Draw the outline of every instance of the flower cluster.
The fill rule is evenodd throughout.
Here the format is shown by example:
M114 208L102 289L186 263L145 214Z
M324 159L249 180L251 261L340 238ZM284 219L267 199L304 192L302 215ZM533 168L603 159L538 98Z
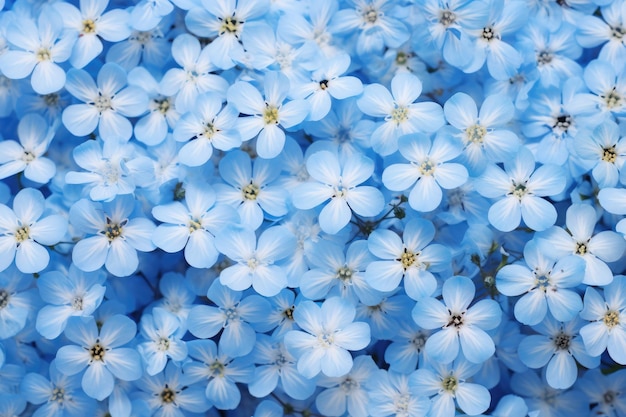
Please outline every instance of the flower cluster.
M452 417L456 416L531 417L626 416L626 0L117 0L0 0L0 416L234 417Z

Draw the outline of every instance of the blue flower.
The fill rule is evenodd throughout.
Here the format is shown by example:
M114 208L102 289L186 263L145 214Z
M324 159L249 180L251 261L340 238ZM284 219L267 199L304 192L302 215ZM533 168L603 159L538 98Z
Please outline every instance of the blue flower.
M68 320L68 324L65 330L65 336L75 344L64 345L56 353L56 365L58 370L65 375L70 376L75 375L86 369L82 377L81 387L87 395L100 401L108 397L113 391L115 377L125 381L133 381L138 379L142 376L141 359L137 351L131 348L123 347L135 337L136 331L136 324L127 317L120 315L114 315L105 321L99 331L93 317L73 317Z
M395 49L408 40L409 32L406 23L397 17L396 5L393 1L385 0L356 0L349 4L353 7L340 10L334 14L329 26L329 32L334 33L345 33L357 30L359 35L356 42L357 52L360 55L378 54L386 47Z
M147 414L159 417L185 417L185 411L195 413L205 413L211 406L209 400L204 394L204 390L200 383L186 385L185 377L182 373L182 369L170 363L165 369L165 371L152 376L147 375L135 383L140 391L136 393L138 398L153 414ZM134 400L133 403L133 412L139 413L140 408Z
M367 409L370 415L382 416L396 416L401 415L409 417L422 417L426 416L430 409L430 402L418 385L412 375L379 369L372 375L369 387L369 401Z
M567 182L562 168L555 165L547 164L535 169L535 161L531 152L523 146L512 161L505 161L503 170L495 165L488 166L481 176L475 181L476 190L482 195L489 198L499 198L490 208L488 214L489 221L496 229L506 232L512 231L519 226L522 219L529 228L538 231L544 230L555 224L557 216L556 210L552 204L541 197L555 195L563 191Z
M305 3L308 10L302 10L302 8L297 8L287 11L280 17L278 22L277 31L282 38L288 43L294 45L311 44L325 57L330 57L343 50L333 42L335 38L329 27L330 21L338 11L339 5L335 0L324 0L316 1L306 0Z
M505 162L514 156L520 145L520 141L516 134L509 130L502 128L511 120L515 113L513 105L509 98L503 95L490 95L485 98L479 113L473 99L465 93L457 93L444 103L444 113L447 120L456 129L449 129L449 134L460 139L463 144L463 158L473 176L478 176L486 167L488 162Z
M601 231L594 233L597 219L596 213L592 206L585 204L573 204L566 210L566 224L567 230L554 226L536 235L537 245L542 252L555 259L574 254L582 258L586 265L584 278L582 283L589 285L606 285L612 281L613 275L606 262L618 261L626 249L626 241L617 233L609 230Z
M23 330L26 325L30 310L34 304L34 300L31 293L28 289L32 284L32 277L19 271L14 267L10 267L4 271L0 275L0 339L4 339L11 338ZM4 352L0 356L4 357ZM2 365L0 362L0 369Z
M391 93L383 85L375 83L367 85L357 101L357 105L362 112L370 116L385 118L372 134L371 141L372 148L382 156L390 155L398 149L398 138L403 135L421 132L430 133L436 131L445 124L441 105L431 102L415 102L422 93L422 82L412 74L404 73L399 73L391 80Z
M152 251L155 247L151 240L155 225L146 218L131 215L135 208L134 199L130 196L121 196L109 203L95 203L85 199L80 200L71 207L70 214L72 225L86 234L84 238L77 242L72 251L72 260L77 267L86 272L95 271L104 265L110 273L116 276L128 276L137 270L139 263L137 251Z
M565 389L570 387L575 383L578 373L577 363L588 368L594 368L598 366L601 357L588 354L578 333L583 321L577 318L568 322L560 322L548 315L539 325L532 328L540 334L528 336L521 341L518 350L521 361L531 368L541 368L547 365L546 370L546 380L551 387L558 389Z
M62 18L65 28L77 38L73 46L70 62L74 68L83 68L97 57L103 50L103 45L100 38L110 42L119 42L129 37L131 31L129 25L130 16L127 10L115 9L104 13L110 0L91 0L80 2L80 10L74 5L64 2L56 2L53 6Z
M317 385L327 388L316 396L316 405L320 412L329 416L337 416L342 415L347 411L351 417L368 417L368 410L369 394L368 389L371 383L373 377L378 369L371 357L366 355L362 355L355 358L352 370L346 375L342 377L321 377L317 383Z
M437 287L437 280L431 271L440 272L447 268L451 259L450 251L444 246L437 244L430 244L435 236L435 227L430 221L418 218L408 222L404 228L402 240L393 230L379 229L371 233L368 239L368 247L371 253L381 259L370 262L367 268L365 276L366 282L378 291L392 291L396 289L404 277L404 289L410 297L416 300L433 295Z
M599 112L606 119L611 117L611 115L619 115L624 113L626 102L626 74L615 70L614 66L609 62L602 60L594 60L585 67L584 74L584 80L590 92L588 96L588 101L594 110Z
M185 18L185 22L190 31L196 35L214 39L206 48L217 68L226 69L234 67L237 61L241 61L244 54L245 46L241 41L242 36L246 31L246 26L266 13L269 6L269 0L248 1L244 0L216 0L212 2L202 2L202 7L195 6L190 9Z
M241 36L241 42L245 45L246 51L245 55L241 56L241 64L259 70L274 70L279 71L287 77L291 83L300 83L310 77L310 70L319 66L320 47L313 41L302 43L299 39L295 40L292 33L285 33L286 28L293 23L287 23L284 19L286 15L282 15L278 21L283 21L275 28L261 21L254 22L248 26ZM302 18L298 14L296 18Z
M169 131L176 126L180 116L174 105L174 97L167 96L162 93L161 87L152 74L145 67L134 67L128 74L128 81L129 85L139 87L147 93L149 100L148 108L149 113L138 120L134 126L134 133L137 140L149 146L153 146L163 142Z
M626 278L621 275L617 275L610 284L604 287L603 296L594 287L587 287L584 297L584 307L580 314L581 318L590 322L579 329L587 352L593 356L599 356L607 349L610 357L619 364L626 364L626 352L621 347L626 340L626 306L623 296L626 290Z
M314 137L320 140L330 140L334 144L338 146L338 150L340 157L344 158L351 154L361 152L370 147L370 138L376 126L374 121L364 118L356 103L357 98L350 98L345 100L333 102L330 112L322 119L316 122L305 122L304 127L305 131Z
M318 121L327 115L331 109L331 97L340 100L360 95L363 90L362 82L356 76L342 76L348 69L350 65L350 57L346 54L342 54L334 57L326 62L311 74L312 81L293 86L293 96L306 99L310 106L310 111L307 120L314 121Z
M600 10L602 14L597 17L594 15L588 15L580 16L577 22L577 27L576 40L583 48L591 48L601 45L603 45L598 55L599 59L604 60L616 66L622 65L626 60L626 49L623 40L623 29L626 22L626 12L618 1L607 2Z
M49 214L46 210L46 204L43 194L37 189L27 188L20 191L14 198L12 211L7 205L0 204L0 271L5 269L15 260L15 264L20 271L26 273L34 273L39 272L46 268L50 260L49 251L43 246L51 246L60 242L67 232L67 221L63 216L56 214Z
M324 299L329 296L338 295L354 303L360 301L369 305L376 304L380 301L381 295L366 283L365 270L373 258L368 250L367 242L363 240L357 240L349 245L344 256L342 246L329 242L320 242L307 252L306 256L311 269L303 274L299 283L299 289L304 296L312 300Z
M369 217L375 216L383 210L384 204L384 198L381 192L373 186L366 186L360 185L372 176L374 169L374 161L360 154L351 155L340 161L337 155L324 149L313 154L307 159L306 166L311 180L295 188L292 194L292 202L297 209L310 209L326 203L320 213L319 220L320 226L325 233L336 234L350 222L353 212L358 215Z
M160 277L159 284L159 291L163 297L154 305L163 308L176 316L182 329L187 327L187 315L192 307L195 296L191 288L193 284L190 284L191 279L184 277L177 273L171 272L166 272ZM198 270L190 269L190 271L200 271ZM205 291L202 295L207 293Z
M266 297L277 295L288 283L286 273L277 263L287 257L291 248L295 246L296 240L286 227L276 226L264 230L257 239L253 231L245 228L233 227L223 230L216 240L216 245L219 251L233 261L234 265L225 268L220 275L220 282L235 291L242 291L252 287L259 294Z
M548 310L556 318L561 321L570 321L582 310L582 301L577 293L572 289L578 286L584 279L586 263L581 259L573 255L555 258L548 256L545 252L541 251L535 241L529 241L524 248L524 261L526 265L520 264L505 265L498 272L496 276L496 285L499 292L508 297L522 296L517 302L514 310L515 318L521 323L529 325L539 324L544 318Z
M92 76L84 70L72 69L68 71L68 77L65 87L71 94L84 103L70 105L63 111L62 120L66 128L75 136L85 136L94 132L98 127L98 133L104 141L113 140L127 141L131 136L133 128L131 122L126 118L138 116L148 110L148 96L141 88L133 86L127 86L127 75L125 70L116 64L107 62L98 72L97 83L93 81Z
M253 164L249 155L239 150L235 150L227 154L219 163L219 173L226 184L216 183L214 187L217 193L218 203L228 204L237 210L242 224L256 230L261 226L264 217L273 218L284 216L288 211L286 202L287 196L286 190L277 186L276 182L280 175L281 167L274 162L263 159L256 159Z
M23 171L26 178L35 182L43 184L49 182L56 172L56 165L52 160L44 156L48 149L55 132L43 117L37 114L28 114L21 118L18 128L19 143L12 140L7 140L0 142L0 180L19 173Z
M626 396L624 396L622 387L626 386L626 373L623 369L607 375L602 374L599 369L594 369L586 372L583 377L579 380L578 387L585 395L589 403L593 404L591 412L601 415L616 415L623 414L626 410Z
M531 413L538 415L563 416L577 413L581 408L588 406L583 395L576 389L566 390L556 389L549 386L536 372L530 371L513 374L510 385L513 392L523 398L526 402Z
M51 361L49 368L49 376L48 378L38 373L29 373L24 376L20 386L20 391L23 396L28 402L37 406L37 409L33 415L37 417L41 416L54 415L60 417L67 417L79 414L90 414L95 412L96 402L84 394L81 388L81 383L79 375L66 376L57 370L56 361Z
M461 357L448 365L436 362L428 362L428 366L418 369L409 376L409 382L415 390L431 398L431 404L429 416L436 417L455 417L455 403L466 415L478 415L487 410L491 401L491 396L488 390L480 384L472 383L467 381L480 369L480 365L471 363Z
M573 140L578 134L586 143L589 135L583 132L597 125L603 118L594 109L584 84L580 78L572 78L564 82L561 90L556 88L533 90L531 103L523 118L522 131L528 138L538 138L539 142L535 152L534 152L538 162L563 165L577 153L578 140Z
M384 359L389 365L390 370L398 372L404 372L405 370L418 368L418 364L422 365L425 357L424 350L425 344L431 332L423 329L416 325L414 321L407 322L402 321L396 333L392 338L392 342L385 350Z
M286 347L297 359L297 369L304 377L313 378L321 372L326 376L339 377L347 374L352 367L353 363L349 350L359 350L365 348L370 342L370 328L365 322L354 322L356 312L355 308L339 297L329 297L320 306L311 301L300 301L293 313L295 321L302 330L293 330L286 333L284 341Z
M187 321L188 330L195 336L201 338L211 338L223 329L220 338L220 350L225 354L231 357L245 356L253 350L256 337L256 333L251 323L255 325L265 321L263 314L270 310L269 302L262 297L255 294L244 297L241 292L231 290L216 279L207 292L207 297L217 306L196 305L190 310Z
M258 398L263 398L279 387L288 395L293 398L303 400L309 398L314 392L316 387L316 383L315 379L306 378L299 373L296 367L296 360L289 352L282 341L282 335L271 337L260 333L257 337L257 343L253 352L254 361L256 365L254 372L254 377L249 386L249 390L252 395Z
M532 22L519 32L517 45L524 58L525 62L533 62L539 73L539 82L543 87L558 86L567 79L581 76L582 68L576 61L582 53L582 48L576 43L575 36L576 27L566 21L558 22L536 20Z
M188 342L189 356L192 360L187 362L183 365L184 383L187 385L202 381L206 385L205 392L206 397L217 409L228 410L235 410L241 401L241 394L236 383L246 384L251 382L254 375L254 368L248 359L240 358L236 359L221 350L221 342L219 347L211 340L195 340Z
M618 125L608 120L598 126L591 132L580 132L576 137L573 146L574 151L580 159L580 163L591 172L594 179L600 188L604 188L615 187L619 181L623 183L626 182L626 172L621 173L624 163L626 163L626 140L620 137L620 131Z
M266 321L275 329L271 332L273 336L281 337L288 331L295 329L297 326L292 315L295 308L295 295L293 291L288 289L283 289L276 296L269 298L271 307Z
M106 62L113 62L119 65L127 71L131 71L140 64L150 68L160 68L164 62L168 62L170 58L168 55L172 46L170 37L171 26L173 22L173 15L172 18L163 18L155 28L145 31L132 31L127 40L121 41L111 45L106 54Z
M522 65L523 59L520 53L512 45L502 38L517 32L527 23L528 15L527 5L521 1L510 1L496 0L489 3L489 18L483 28L468 30L476 39L474 46L474 57L469 67L461 68L466 72L474 72L482 67L485 62L490 75L497 80L507 80L515 75L516 70Z
M179 158L182 163L189 166L199 166L204 164L212 157L214 148L223 151L228 151L241 145L240 133L235 128L238 114L232 106L222 106L222 101L217 95L210 93L205 93L198 96L193 110L184 114L176 124L173 134L174 139L179 142L186 142L179 152Z
M86 188L89 189L89 197L95 201L111 201L118 195L132 194L135 189L135 184L132 167L140 168L143 163L142 159L137 158L138 165L129 160L134 156L133 147L116 140L102 141L87 141L73 148L73 156L77 165L87 171L70 171L66 173L65 180L67 184L87 184Z
M215 204L217 196L212 187L190 184L185 189L185 204L175 201L168 204L155 206L152 210L153 217L164 223L156 228L152 235L152 240L155 245L167 252L172 253L178 252L184 249L185 260L192 266L198 268L208 268L214 265L217 261L219 253L215 246L215 235L223 228L238 221L238 216L229 206Z
M443 302L433 298L423 298L418 301L412 312L413 320L421 327L425 329L441 329L430 335L426 342L425 348L427 356L440 363L445 364L449 363L456 359L459 354L459 345L465 359L477 364L485 361L495 353L495 346L493 340L486 332L497 327L500 322L502 313L500 307L494 300L484 299L469 307L474 298L475 292L474 284L469 278L461 276L449 277L444 283L442 290Z
M356 319L365 321L370 327L372 338L382 340L391 340L396 334L398 329L406 320L406 312L410 310L414 305L414 301L408 297L401 291L396 291L384 297L378 302L372 305L367 305L359 302L356 306Z
M178 362L183 361L187 356L187 348L185 342L181 340L179 331L180 323L174 315L162 308L157 307L152 310L152 314L143 314L140 324L140 332L145 341L141 343L136 347L142 357L146 366L146 373L152 376L157 374L165 369L168 358Z
M417 135L407 135L400 138L398 142L399 149L402 156L408 160L409 164L404 163L392 164L385 168L382 176L383 184L392 191L404 191L411 188L408 198L410 206L415 210L423 212L432 211L438 207L441 202L443 194L442 189L452 189L462 185L468 180L468 172L465 166L459 163L449 162L461 154L462 150L461 143L445 135L438 135L432 143L428 137Z
M36 322L36 330L47 339L54 339L62 333L70 316L91 316L102 302L106 289L104 285L106 274L97 272L93 273L84 273L72 264L68 272L53 271L42 274L37 281L40 296L47 304L39 310Z
M13 79L22 79L31 75L31 86L39 94L46 94L53 93L61 89L66 83L66 74L59 64L64 62L69 58L77 35L63 30L63 19L51 6L43 7L36 20L26 15L15 16L6 34L7 41L14 47L0 55L0 70L7 77Z
M438 50L442 52L443 58L450 64L463 70L471 65L477 55L473 53L476 40L472 34L486 27L489 21L489 13L492 6L485 1L460 1L428 0L418 6L423 12L430 37Z
M172 68L167 71L161 80L161 92L167 96L172 96L176 95L175 104L177 111L182 114L192 109L199 94L210 92L218 94L220 98L225 98L228 87L227 81L220 76L213 73L216 69L211 59L210 51L206 47L202 48L197 38L187 33L177 36L171 45L172 57L181 68Z
M304 120L309 113L309 105L305 100L297 99L285 102L290 90L289 80L282 74L278 72L268 72L265 77L263 86L264 90L264 98L257 89L247 82L240 81L231 86L228 91L228 103L233 105L241 114L249 116L238 118L237 125L243 141L251 139L258 135L256 146L256 151L261 158L270 159L275 158L283 150L285 139L285 133L281 128L288 129L295 126Z

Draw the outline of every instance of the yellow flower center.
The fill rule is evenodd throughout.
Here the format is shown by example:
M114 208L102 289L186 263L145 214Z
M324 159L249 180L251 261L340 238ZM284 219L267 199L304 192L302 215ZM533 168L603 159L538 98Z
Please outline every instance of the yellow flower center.
M84 19L82 23L83 28L82 31L84 33L90 34L95 32L96 28L96 24L95 23L92 19Z
M603 322L607 327L612 328L616 326L620 323L619 319L619 315L618 311L610 310L605 313L605 314L603 318Z
M270 124L278 124L279 122L279 115L278 108L274 106L270 105L266 105L266 107L263 114L263 119L265 123L265 124L269 125Z

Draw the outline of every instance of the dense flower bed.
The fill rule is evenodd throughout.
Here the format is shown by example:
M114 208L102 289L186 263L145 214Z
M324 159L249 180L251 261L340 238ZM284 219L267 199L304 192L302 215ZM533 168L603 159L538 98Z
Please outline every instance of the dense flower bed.
M283 416L440 417L487 415L497 417L626 416L626 219L626 2L619 0L115 0L0 0L0 416L75 417Z

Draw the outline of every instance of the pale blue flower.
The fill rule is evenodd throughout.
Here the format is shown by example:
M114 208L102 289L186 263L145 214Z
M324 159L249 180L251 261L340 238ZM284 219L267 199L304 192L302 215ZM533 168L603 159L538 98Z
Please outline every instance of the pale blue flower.
M136 333L136 325L130 318L120 315L115 315L105 321L99 330L93 317L73 317L68 320L68 325L65 330L66 337L75 344L68 344L61 347L56 353L56 367L62 373L69 376L77 374L86 369L82 376L81 386L87 395L100 401L108 397L113 392L114 384L114 377L126 381L133 381L138 379L142 376L141 359L136 350L124 346L132 340Z
M432 272L440 272L448 268L451 258L449 249L439 244L430 244L435 236L435 227L430 221L418 218L410 221L405 225L402 238L392 231L385 229L378 229L371 233L368 239L368 247L372 254L380 259L369 262L365 276L366 282L378 291L394 291L399 285L404 277L404 287L407 295L416 300L433 295L437 287L437 280Z
M311 301L301 301L294 311L294 319L302 330L293 330L286 333L284 341L287 348L297 359L297 369L304 376L310 378L314 377L320 373L330 377L338 377L348 374L354 362L348 350L359 350L365 348L370 342L370 328L365 322L354 322L356 312L354 307L344 300L338 297L330 297L320 306Z
M473 283L469 278L461 276L455 276L447 279L444 283L442 291L443 302L433 298L423 298L418 301L412 312L413 320L421 327L425 329L441 329L429 335L425 347L428 357L444 365L456 359L461 349L464 357L471 362L478 364L483 362L493 355L495 351L493 339L484 331L494 329L500 323L502 312L496 301L488 299L480 300L470 307L475 295L475 288Z
M137 270L139 263L137 251L147 252L156 249L151 239L155 226L150 220L144 217L133 216L134 200L131 196L121 196L109 203L95 203L85 199L80 200L71 207L70 215L73 226L85 233L85 237L76 243L72 252L72 260L77 267L86 272L95 271L104 265L109 272L116 276L128 276Z
M401 155L408 160L409 164L404 163L392 164L385 168L382 175L383 184L392 191L405 191L410 189L408 197L410 207L417 211L426 212L435 210L441 202L443 195L442 189L452 189L463 185L468 180L468 172L464 165L450 161L460 155L463 149L459 142L445 135L438 135L433 142L427 137L419 135L405 135L398 140L398 145Z
M125 70L113 62L103 65L98 73L96 83L88 72L84 70L72 69L68 71L68 79L65 87L71 94L84 103L70 105L63 111L62 120L66 128L75 136L86 136L98 129L98 133L104 141L112 140L125 141L131 137L133 128L131 122L126 118L138 116L148 110L148 96L141 88L133 86L127 86L127 75Z
M26 178L35 182L43 184L47 183L56 173L56 165L52 160L44 156L48 150L56 130L40 115L32 113L22 117L18 126L18 133L19 143L12 140L0 141L0 180L19 173L23 171Z
M621 275L617 275L610 284L604 287L603 295L593 287L587 287L584 298L584 307L580 314L581 318L590 322L580 329L580 334L588 353L593 356L599 356L607 349L610 357L619 364L626 364L626 353L622 347L626 341L626 305L624 301L624 295L626 291L626 278Z
M292 202L296 208L307 210L324 204L319 217L319 222L323 231L330 234L335 234L349 224L353 212L358 215L369 217L375 216L383 210L384 204L384 198L381 192L373 186L360 185L372 176L374 169L374 161L360 154L351 155L340 161L337 155L324 149L313 154L307 159L306 166L311 179L295 188L292 194Z
M491 400L491 396L488 390L479 384L469 382L470 378L479 371L480 365L469 362L462 357L447 365L438 362L430 361L428 365L413 372L409 377L409 383L419 392L431 398L431 404L429 416L436 417L452 417L456 415L455 409L457 405L466 415L479 415L488 409Z
M573 289L581 283L585 275L585 262L579 257L572 255L554 258L540 250L535 241L529 241L524 248L524 264L513 264L503 266L496 275L496 285L499 292L508 297L522 296L516 303L514 311L515 317L522 324L535 325L541 322L549 310L554 317L561 321L570 321L582 310L582 301L580 297Z
M278 72L269 71L265 76L263 86L264 96L253 86L246 82L240 81L231 86L228 91L228 103L233 105L240 114L249 116L238 118L237 125L243 141L251 139L258 135L256 146L256 151L261 158L270 159L275 158L283 150L285 139L285 134L283 130L291 128L303 121L309 113L309 105L305 100L299 99L285 101L290 91L290 82L284 75Z
M15 195L12 209L0 203L0 271L4 270L15 260L15 265L23 273L38 273L47 267L50 260L49 251L43 246L51 246L60 242L67 232L67 220L59 214L51 214L46 209L46 202L42 193L38 190L30 188L25 188Z
M231 226L221 231L215 241L217 249L233 261L234 265L225 268L220 275L220 282L235 291L242 291L251 287L262 296L269 297L276 295L287 286L287 277L285 272L278 263L289 255L290 250L295 246L296 240L286 227L280 226L269 227L262 232L257 239L254 232L250 229Z
M403 135L421 132L430 133L436 131L445 124L441 105L431 102L415 102L422 93L422 82L412 74L406 73L399 73L391 80L391 92L381 84L374 83L365 86L362 96L357 100L357 105L362 112L368 115L385 119L372 134L371 141L372 148L382 156L390 155L398 149L398 138Z
M163 223L157 227L152 236L152 240L155 245L167 252L172 253L178 252L184 249L185 260L192 266L198 268L209 268L216 263L219 253L215 246L215 235L223 228L239 221L238 216L231 208L225 205L215 204L217 196L214 190L210 185L191 184L186 187L184 202L175 201L168 204L155 206L152 210L153 216Z
M585 348L578 332L583 322L579 318L566 322L560 322L548 315L539 325L532 328L540 334L528 336L520 342L518 350L521 361L531 368L541 368L547 365L546 370L546 380L551 387L558 389L565 389L571 387L576 381L578 374L578 364L588 368L594 368L599 365L600 357L590 355Z
M582 258L586 265L584 278L582 283L589 285L607 285L613 280L613 274L606 262L618 261L626 249L626 242L619 234L610 230L595 232L595 228L597 220L596 212L592 206L585 204L573 204L566 210L566 230L556 226L550 228L536 235L539 250L551 257L562 258L573 254Z
M13 47L0 55L0 70L7 77L11 79L22 79L31 75L31 86L39 94L46 94L53 93L63 88L66 82L66 74L59 64L69 59L77 35L63 30L63 18L51 7L47 4L35 19L25 15L14 16L6 34L7 41Z
M106 274L97 272L87 273L81 271L72 264L69 271L53 271L42 274L37 280L37 284L41 298L47 304L40 309L36 321L36 330L47 339L55 339L62 333L70 316L91 316L102 302L106 289L104 285L106 278Z
M552 204L541 197L556 195L564 190L566 183L565 173L562 168L556 165L547 164L535 169L535 162L532 153L522 146L513 160L504 162L504 171L496 165L490 165L475 182L475 188L482 195L489 198L499 198L490 208L488 214L489 221L496 229L506 232L512 231L519 226L522 220L531 229L539 231L547 229L555 223L557 216L556 210Z
M59 13L66 29L76 37L76 41L73 47L70 62L74 68L82 68L94 60L103 50L103 45L100 38L110 42L118 42L128 38L131 32L129 24L130 15L127 10L117 9L104 12L110 0L81 0L79 9L70 3L58 2L53 4L54 9Z

